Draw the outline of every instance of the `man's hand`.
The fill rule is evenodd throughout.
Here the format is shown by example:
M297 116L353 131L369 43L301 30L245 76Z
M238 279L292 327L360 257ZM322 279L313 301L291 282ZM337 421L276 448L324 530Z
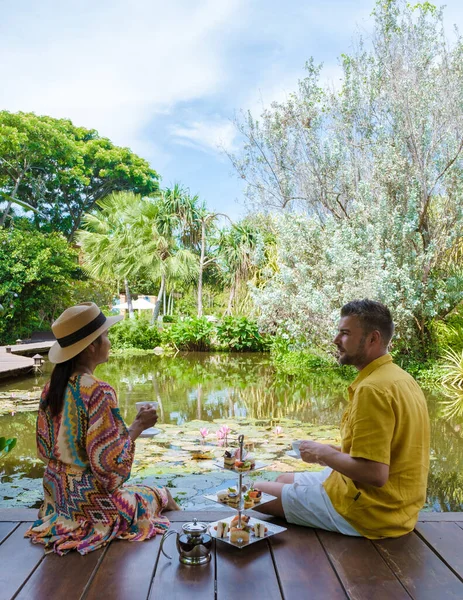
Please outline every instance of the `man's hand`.
M301 454L301 457L304 462L311 463L319 464L323 466L327 466L323 459L322 455L326 449L326 445L316 442L307 440L302 442L299 449Z

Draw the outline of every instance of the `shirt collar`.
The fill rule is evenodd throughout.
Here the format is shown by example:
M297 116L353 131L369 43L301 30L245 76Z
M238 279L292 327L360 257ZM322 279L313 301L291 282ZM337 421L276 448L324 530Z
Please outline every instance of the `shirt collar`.
M374 360L364 367L358 374L356 378L348 388L349 393L353 393L359 384L374 371L381 366L388 363L392 362L392 358L390 354L386 354Z

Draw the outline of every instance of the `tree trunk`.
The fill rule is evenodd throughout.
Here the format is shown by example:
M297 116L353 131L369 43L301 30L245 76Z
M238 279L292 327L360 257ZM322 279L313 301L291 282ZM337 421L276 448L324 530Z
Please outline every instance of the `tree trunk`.
M166 302L166 289L164 289L163 296L163 315L166 315L166 309L167 311Z
M0 223L0 227L3 227L6 221L7 216L10 210L12 205L12 201L10 199L7 204L7 206L1 218ZM17 191L19 187L23 174L21 174L16 181L15 186L11 195L11 198L15 199Z
M160 312L161 304L163 298L165 286L165 276L163 273L161 276L161 283L155 306L153 313L152 322L154 323L156 322Z
M231 315L232 313L233 304L236 290L236 279L234 278L231 286L230 291L227 308L225 312L225 315Z
M127 307L128 305L129 318L133 319L135 315L134 314L131 295L127 279L124 279L124 281L126 297Z
M203 218L201 229L201 251L199 269L198 283L197 300L197 313L198 317L202 317L203 311L202 303L203 281L203 274L205 258L205 236L206 230L205 221Z

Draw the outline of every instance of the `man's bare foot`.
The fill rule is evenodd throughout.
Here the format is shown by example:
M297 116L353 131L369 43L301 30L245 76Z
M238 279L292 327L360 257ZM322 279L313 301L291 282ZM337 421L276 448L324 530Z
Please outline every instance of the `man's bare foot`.
M168 501L165 510L169 510L176 511L181 510L180 506L176 503L171 494L169 490L169 489L166 488L167 495L168 497Z

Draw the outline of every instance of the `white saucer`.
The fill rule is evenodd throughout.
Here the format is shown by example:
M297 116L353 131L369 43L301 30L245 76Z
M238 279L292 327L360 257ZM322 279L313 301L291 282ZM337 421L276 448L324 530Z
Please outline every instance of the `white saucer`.
M152 427L145 430L141 433L139 437L143 438L144 437L153 437L163 432L159 429Z
M297 453L293 450L288 450L290 451L286 451L286 455L292 458L298 459L302 459L301 458L300 454Z

